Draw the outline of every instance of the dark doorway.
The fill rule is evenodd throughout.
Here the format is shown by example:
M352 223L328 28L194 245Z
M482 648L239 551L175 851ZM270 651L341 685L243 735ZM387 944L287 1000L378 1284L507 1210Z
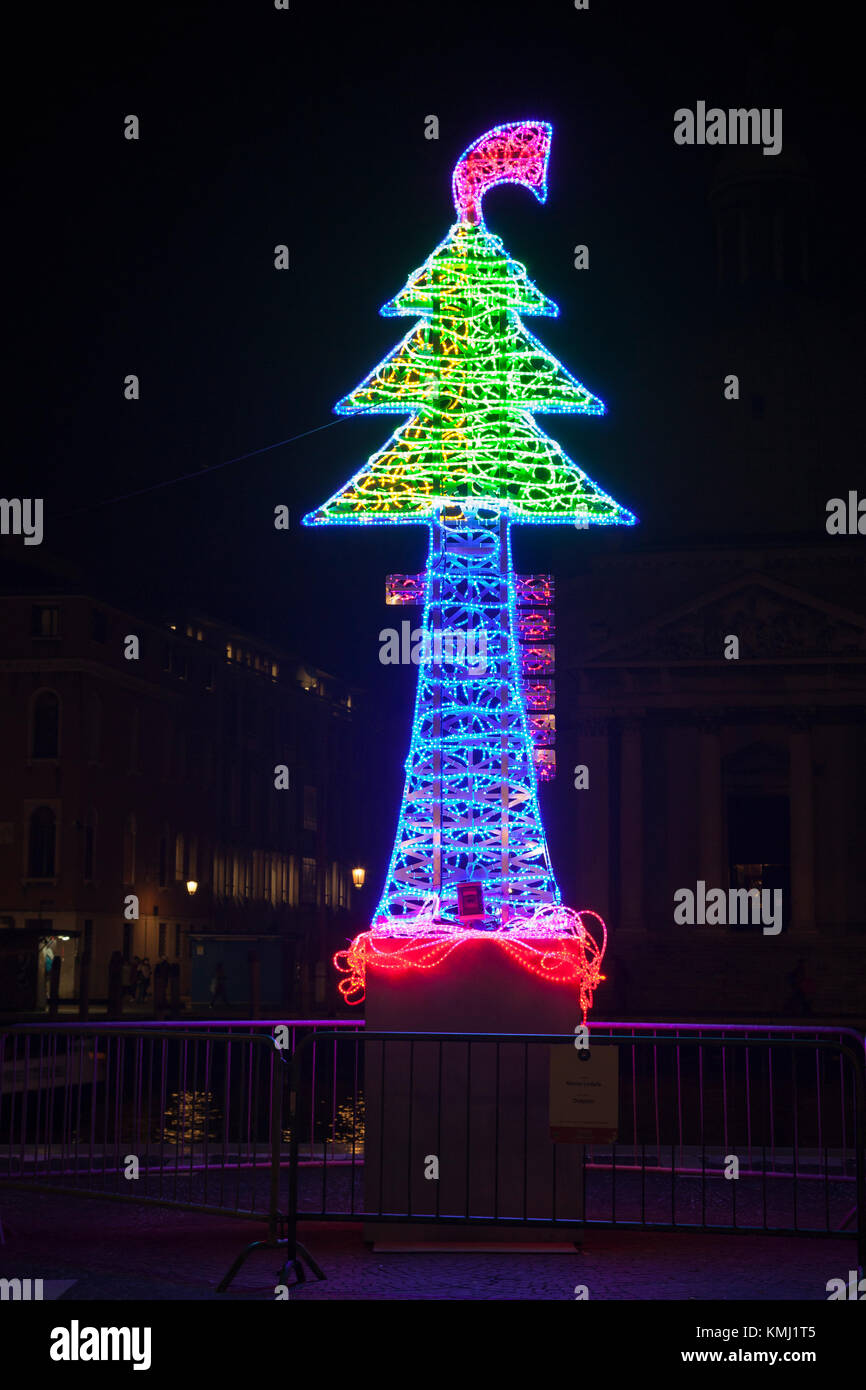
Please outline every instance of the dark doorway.
M729 887L736 888L767 890L782 889L783 927L787 927L790 913L790 816L788 795L743 795L729 796L727 804L727 835L729 851ZM750 929L745 925L733 929Z

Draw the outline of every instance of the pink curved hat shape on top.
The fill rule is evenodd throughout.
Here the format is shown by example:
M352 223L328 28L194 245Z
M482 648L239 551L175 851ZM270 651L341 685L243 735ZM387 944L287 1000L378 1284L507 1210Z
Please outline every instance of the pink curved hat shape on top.
M461 221L473 224L483 224L481 201L485 192L495 185L507 182L519 184L530 189L541 202L545 201L547 193L546 174L553 127L544 122L522 121L497 126L481 136L466 149L455 166L453 178L453 191L455 207Z

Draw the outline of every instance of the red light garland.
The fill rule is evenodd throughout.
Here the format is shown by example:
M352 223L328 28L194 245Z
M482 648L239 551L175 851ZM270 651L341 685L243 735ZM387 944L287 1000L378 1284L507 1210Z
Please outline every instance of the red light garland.
M530 916L510 919L507 928L490 931L471 929L437 918L438 904L435 900L414 917L379 919L372 928L358 935L347 949L335 953L334 966L347 977L339 982L339 990L349 1004L360 1004L365 997L367 971L372 968L398 972L417 969L430 970L441 966L461 945L470 940L494 941L504 949L512 960L549 983L576 985L583 1022L591 1005L593 992L604 977L599 970L606 947L606 929L602 917L590 910L577 911L557 904L542 905ZM601 944L590 934L582 919L593 916L601 926Z

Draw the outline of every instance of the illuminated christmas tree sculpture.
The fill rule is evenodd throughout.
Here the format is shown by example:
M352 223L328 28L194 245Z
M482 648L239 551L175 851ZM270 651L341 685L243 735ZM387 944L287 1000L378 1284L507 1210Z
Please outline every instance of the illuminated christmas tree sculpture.
M473 935L492 935L511 957L550 981L576 984L584 1017L597 984L606 936L600 917L563 907L552 868L537 799L537 776L551 767L552 697L544 610L521 607L544 600L546 578L514 575L510 539L511 524L634 524L635 518L603 492L532 419L535 413L602 414L605 406L563 367L524 326L520 316L559 314L484 224L480 202L487 189L502 182L520 183L544 202L551 127L538 121L497 126L470 146L454 168L453 189L458 222L382 313L417 320L402 342L336 409L339 413L394 413L408 417L385 444L306 524L424 524L431 534L427 569L416 597L423 602L425 639L402 807L386 883L372 927L336 957L344 995L354 1003L363 997L366 970L433 968ZM476 921L458 906L458 886L479 884L482 915ZM582 919L590 915L600 924L601 941L594 940Z

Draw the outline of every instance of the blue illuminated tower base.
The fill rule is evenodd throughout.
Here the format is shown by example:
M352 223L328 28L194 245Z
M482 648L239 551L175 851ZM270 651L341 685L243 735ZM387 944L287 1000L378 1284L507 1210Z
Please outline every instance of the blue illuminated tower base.
M504 508L464 509L438 509L430 527L430 551L425 580L423 628L427 646L420 666L411 747L406 763L406 779L395 844L376 918L412 917L438 899L437 916L456 919L458 884L481 883L489 925L498 929L546 904L560 903L538 805L533 736L527 716L515 615L515 580L512 565L508 513Z

